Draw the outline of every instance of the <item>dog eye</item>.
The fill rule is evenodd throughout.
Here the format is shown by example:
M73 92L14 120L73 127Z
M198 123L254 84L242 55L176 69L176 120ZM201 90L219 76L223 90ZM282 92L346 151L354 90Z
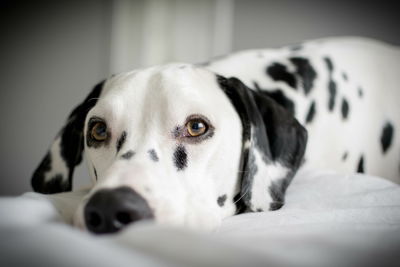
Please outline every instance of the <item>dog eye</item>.
M187 130L190 136L195 137L202 135L207 132L208 126L203 120L199 119L194 119L192 120L191 120L186 124Z
M107 136L107 127L105 123L103 122L96 122L93 126L91 130L91 137L95 140L101 142L105 140L106 140Z

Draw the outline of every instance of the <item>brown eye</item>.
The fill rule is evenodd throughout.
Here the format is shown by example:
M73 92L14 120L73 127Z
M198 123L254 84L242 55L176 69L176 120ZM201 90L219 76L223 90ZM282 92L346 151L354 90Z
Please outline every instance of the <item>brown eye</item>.
M103 122L96 122L92 128L91 131L91 137L95 140L101 142L106 140L107 136L107 127L105 123Z
M206 123L202 120L198 119L195 119L191 120L186 124L187 130L190 136L195 137L202 135L207 132L208 127Z

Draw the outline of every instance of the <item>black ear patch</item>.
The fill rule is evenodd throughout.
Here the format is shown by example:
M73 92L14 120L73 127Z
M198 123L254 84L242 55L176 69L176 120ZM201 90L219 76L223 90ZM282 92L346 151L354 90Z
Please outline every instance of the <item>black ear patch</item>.
M255 207L253 204L253 198L261 199L265 198L266 205L268 200L267 194L269 194L273 200L275 207L282 206L284 201L284 194L286 189L300 165L304 156L307 140L307 133L304 127L301 126L290 112L267 95L262 92L254 91L250 89L239 80L235 78L231 78L227 79L221 76L217 76L217 82L229 99L236 110L241 120L242 126L242 151L239 172L241 176L239 183L241 186L239 193L233 198L237 207L237 213L257 210L259 206ZM277 178L268 173L261 173L259 168L255 164L255 150L259 153L264 164L272 167L277 164L281 165L283 169L288 171L284 174L276 174ZM257 192L265 195L261 195L254 196L254 192L251 191L254 183L254 179L268 179L275 181L270 188L266 188ZM265 205L263 208L268 209Z
M68 117L66 125L62 129L60 133L56 138L46 156L34 173L31 181L33 189L37 192L46 193L55 193L69 191L72 189L72 179L74 168L82 161L82 152L84 148L83 131L86 116L89 110L95 106L99 97L105 81L100 82L102 83L97 84L91 92L80 105L75 108ZM54 156L61 159L62 162L57 163L60 164L65 165L66 173L62 170L55 170L51 163ZM48 177L49 173L57 173L56 177ZM60 155L52 155L52 153L58 153L53 151L59 151ZM59 145L59 149L55 146Z
M281 89L264 89L259 86L257 82L254 81L253 83L256 90L258 92L261 94L264 94L273 99L279 104L287 110L293 115L295 114L295 106L294 102L285 95Z
M307 139L307 132L303 126L295 119L293 115L280 105L279 105L272 99L267 96L251 90L256 106L257 110L262 119L263 124L265 128L261 127L258 123L255 131L259 134L263 134L259 131L264 131L268 140L267 142L258 147L267 154L270 153L273 161L278 161L283 165L290 168L299 166L304 155ZM269 153L267 150L266 145L269 145ZM259 135L256 139L261 139Z
M45 157L42 161L39 166L35 171L32 178L31 183L32 187L35 192L39 192L45 194L49 194L55 192L62 192L71 190L69 184L64 182L62 174L56 174L52 176L45 180L45 175L52 170L52 161L51 154L48 152Z

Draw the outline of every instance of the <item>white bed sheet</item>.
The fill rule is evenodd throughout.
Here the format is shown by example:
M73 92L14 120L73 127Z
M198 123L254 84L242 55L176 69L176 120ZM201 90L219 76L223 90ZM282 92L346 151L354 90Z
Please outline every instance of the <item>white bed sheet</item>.
M83 193L75 192L47 196L34 193L27 193L19 197L0 198L0 266L130 266L336 266L400 266L400 186L381 178L364 175L342 175L326 171L302 171L296 176L287 193L286 205L278 211L245 214L228 218L223 223L215 232L209 233L196 232L188 229L159 226L147 223L133 225L119 234L102 236L96 236L83 232L68 225L75 208Z

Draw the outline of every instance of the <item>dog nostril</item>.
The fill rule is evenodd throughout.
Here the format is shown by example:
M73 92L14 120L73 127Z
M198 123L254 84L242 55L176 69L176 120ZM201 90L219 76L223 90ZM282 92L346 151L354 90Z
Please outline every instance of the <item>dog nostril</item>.
M117 222L121 224L122 225L126 225L132 222L134 220L129 212L121 211L122 212L117 212L115 217Z
M95 211L91 211L90 213L89 211L88 217L87 224L91 226L92 228L96 228L100 226L101 225L103 220L102 219L101 215L97 212Z

